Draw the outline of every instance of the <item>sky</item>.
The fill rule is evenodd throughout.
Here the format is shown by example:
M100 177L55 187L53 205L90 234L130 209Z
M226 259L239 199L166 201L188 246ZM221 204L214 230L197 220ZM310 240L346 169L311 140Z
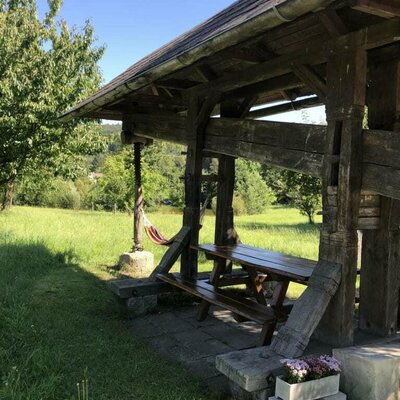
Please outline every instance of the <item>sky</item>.
M70 25L82 26L88 18L93 25L98 45L106 45L105 54L100 62L105 84L133 64L148 54L231 4L234 0L65 0L59 15ZM293 112L268 119L287 121L302 122L301 112ZM310 121L319 122L323 117L323 108L320 107L308 112ZM37 0L41 16L47 9L47 0Z

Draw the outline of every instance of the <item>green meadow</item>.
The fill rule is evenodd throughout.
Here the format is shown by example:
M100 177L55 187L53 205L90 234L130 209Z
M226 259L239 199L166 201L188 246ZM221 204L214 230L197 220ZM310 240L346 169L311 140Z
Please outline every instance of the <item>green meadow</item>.
M77 399L77 383L88 380L89 398L98 400L107 399L213 399L212 394L206 393L194 376L189 375L181 365L169 363L130 332L130 323L121 304L107 289L105 282L118 277L118 273L110 267L116 264L119 255L132 247L132 217L125 214L22 207L16 207L0 215L0 364L2 379L0 398L18 400L55 399ZM243 243L316 260L318 246L318 227L307 224L306 218L293 208L271 207L264 214L236 217L236 228ZM168 207L159 212L150 214L148 218L168 237L176 233L181 225L181 215ZM214 215L205 215L200 236L201 243L212 242L214 229ZM145 249L154 253L156 262L162 257L165 247L152 245L145 237ZM303 288L292 284L288 295L295 298ZM211 265L201 256L199 270L210 270Z

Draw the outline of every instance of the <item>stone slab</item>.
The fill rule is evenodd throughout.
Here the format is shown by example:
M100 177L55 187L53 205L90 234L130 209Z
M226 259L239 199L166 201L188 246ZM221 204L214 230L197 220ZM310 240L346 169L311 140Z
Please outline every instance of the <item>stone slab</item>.
M342 348L333 350L333 354L341 363L341 390L345 392L352 400L400 400L400 341L397 337L396 339L383 341L379 344Z
M346 394L342 393L344 392L339 392L339 393L327 397L323 397L317 400L346 400L347 398ZM269 399L267 400L282 400L278 397L272 396L274 397L269 397Z
M124 278L126 279L111 280L108 284L109 289L121 299L125 299L136 296L138 297L147 295L151 295L163 293L170 292L174 290L170 285L164 282L155 282L149 281L145 279L140 279Z

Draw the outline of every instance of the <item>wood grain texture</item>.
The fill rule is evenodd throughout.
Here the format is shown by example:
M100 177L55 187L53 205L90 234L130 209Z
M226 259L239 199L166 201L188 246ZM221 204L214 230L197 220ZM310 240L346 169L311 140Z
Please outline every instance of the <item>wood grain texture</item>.
M321 320L328 305L338 288L341 281L341 267L340 265L321 260L317 264L308 282L308 286L303 293L295 303L286 324L280 329L277 335L273 340L270 349L285 357L298 357L302 355L308 343L318 324Z
M320 239L319 259L341 265L342 280L319 325L317 335L321 340L335 346L345 346L352 345L354 337L354 325L355 289L357 273L358 239L357 233L360 201L361 200L362 154L362 128L364 113L367 67L366 51L358 48L350 48L342 53L332 54L328 61L327 74L328 95L326 108L328 124L326 147L326 154L339 157L339 163L332 164L325 158L323 173L323 222ZM329 212L331 201L330 196L337 193L337 208L335 213Z
M384 197L380 197L380 222L379 230L364 232L363 236L362 249L360 288L359 328L366 332L383 336L393 335L397 331L398 323L399 296L400 234L400 201ZM400 115L400 64L396 59L395 61L378 64L370 67L370 82L368 92L369 125L373 128L397 130L392 132L382 131L375 136L368 137L371 142L370 151L374 151L373 156L382 163L386 161L379 157L379 149L384 139L391 143L390 147L400 146L400 135L396 128L397 122ZM390 189L392 184L389 176L380 176L381 185L386 185L385 190ZM391 150L388 155L393 163L400 163L399 159Z

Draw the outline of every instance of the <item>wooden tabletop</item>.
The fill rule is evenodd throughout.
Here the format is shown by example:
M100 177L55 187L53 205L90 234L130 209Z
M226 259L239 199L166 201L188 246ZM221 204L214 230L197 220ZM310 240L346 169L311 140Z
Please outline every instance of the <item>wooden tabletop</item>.
M210 244L202 244L204 245L193 246L193 248L214 256L230 260L233 262L256 269L267 274L272 273L300 281L307 281L311 275L316 264L316 261L288 255L242 244L226 246L218 246Z

